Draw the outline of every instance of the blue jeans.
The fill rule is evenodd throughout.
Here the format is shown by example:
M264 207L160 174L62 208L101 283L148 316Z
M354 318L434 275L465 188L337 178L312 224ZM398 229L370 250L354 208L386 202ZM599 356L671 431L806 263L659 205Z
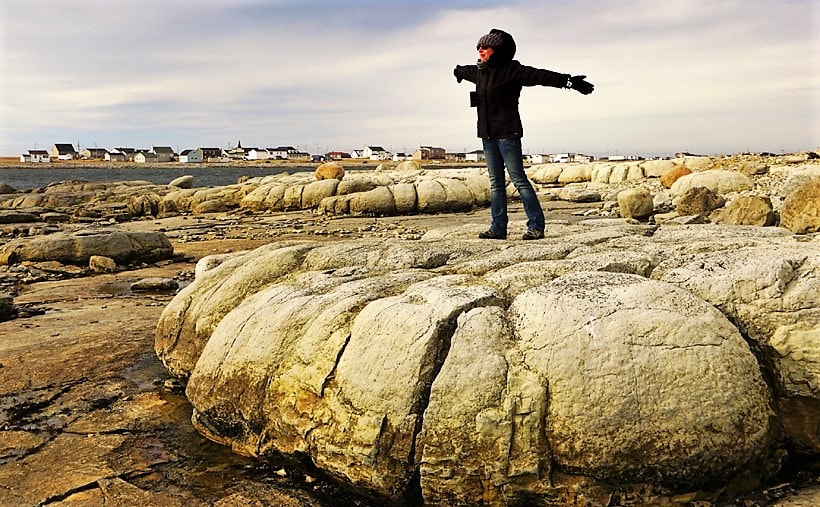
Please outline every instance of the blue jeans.
M519 137L509 139L483 139L483 150L490 178L492 230L506 234L508 221L505 167L513 184L518 192L528 219L527 224L528 229L545 230L545 221L543 211L533 188L524 171L521 141Z

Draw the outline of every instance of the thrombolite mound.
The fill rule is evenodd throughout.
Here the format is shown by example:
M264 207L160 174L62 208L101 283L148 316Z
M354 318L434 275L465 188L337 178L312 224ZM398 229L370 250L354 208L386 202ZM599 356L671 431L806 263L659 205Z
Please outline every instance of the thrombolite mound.
M800 379L820 378L816 352L796 353L796 347L812 347L805 333L815 333L820 251L817 240L801 241L783 229L705 226L644 227L614 221L591 221L573 225L550 224L545 242L484 242L472 239L478 231L464 226L431 231L420 241L351 240L332 244L307 242L268 246L233 257L202 273L169 304L158 324L156 352L172 373L188 378L187 394L194 408L194 424L203 434L244 454L265 457L279 452L306 459L343 481L394 500L419 493L426 503L443 504L486 502L501 505L532 495L568 504L641 490L637 503L649 497L748 483L749 475L762 479L777 469L782 444L777 436L783 427L792 451L817 452L803 434L812 420L795 421L788 412L793 403L817 404L815 388L797 389ZM770 281L743 263L730 262L740 252L766 252L781 267ZM722 266L714 287L708 288L709 265Z

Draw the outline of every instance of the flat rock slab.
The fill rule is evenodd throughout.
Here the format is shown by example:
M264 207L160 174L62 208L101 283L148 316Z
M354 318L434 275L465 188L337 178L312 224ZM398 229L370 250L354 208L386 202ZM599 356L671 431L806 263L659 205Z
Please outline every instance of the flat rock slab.
M57 261L64 264L88 265L90 258L95 255L109 257L121 265L136 261L145 262L154 262L172 257L174 248L163 232L83 231L74 233L57 233L41 237L16 239L0 247L0 263L9 265L27 261L39 262L44 261Z

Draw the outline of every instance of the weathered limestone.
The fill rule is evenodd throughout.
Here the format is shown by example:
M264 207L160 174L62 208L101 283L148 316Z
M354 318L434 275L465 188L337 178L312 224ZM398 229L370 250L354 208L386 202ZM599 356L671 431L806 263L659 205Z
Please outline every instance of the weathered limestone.
M169 183L169 187L174 187L182 189L188 189L193 188L194 180L194 175L184 175L174 179Z
M534 166L529 169L528 174L529 178L534 182L540 184L552 184L557 183L563 169L562 164L543 164L541 165Z
M707 170L709 171L695 172L682 176L675 181L670 188L671 192L676 195L682 195L687 191L693 188L701 187L705 187L719 194L749 190L753 188L753 183L749 177L739 172L723 170Z
M635 188L633 189L628 189L618 193L617 197L620 215L625 218L645 219L652 215L654 210L654 203L652 194L645 189L641 188Z
M591 180L592 167L587 164L570 164L565 166L564 166L558 178L558 183L564 184L586 182Z
M820 232L820 179L815 179L799 187L785 197L786 198L781 209L781 225L795 233L801 234L815 232Z
M771 200L767 197L753 196L739 196L732 200L721 209L717 210L710 218L713 223L729 225L740 225L771 226L776 223L777 218L772 206Z
M740 475L765 475L778 467L777 429L782 423L790 450L819 453L812 436L820 393L812 387L820 376L811 343L817 331L820 245L811 241L798 244L784 228L628 225L619 220L602 220L573 225L550 225L545 243L475 241L471 226L428 232L421 241L351 241L329 245L304 243L282 248L268 247L221 261L178 295L161 316L157 337L158 354L173 373L187 377L195 424L202 433L244 454L263 457L283 453L306 459L345 482L397 500L418 486L426 503L510 505L529 495L571 505L580 496L599 498L634 487L682 492L729 484ZM779 383L770 391L762 372Z
M774 351L769 355L775 367L774 375L779 383L781 411L787 435L798 448L814 453L820 452L820 379L820 341L810 339L820 333L820 252L809 244L796 244L774 250L766 246L746 247L729 252L701 254L684 266L667 270L662 266L656 271L660 279L683 287L719 308L722 312L740 324L749 337L764 351Z
M110 258L119 264L126 264L134 261L149 262L170 258L173 254L173 248L166 236L160 232L93 231L76 233L57 233L44 236L13 240L0 247L0 264L12 264L24 261L43 261L52 260L67 264L87 266L92 255L102 255Z

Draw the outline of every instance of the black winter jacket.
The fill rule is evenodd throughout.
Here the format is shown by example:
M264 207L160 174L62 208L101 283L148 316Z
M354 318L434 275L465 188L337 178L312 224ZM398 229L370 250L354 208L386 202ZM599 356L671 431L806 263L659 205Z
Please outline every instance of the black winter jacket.
M497 50L481 69L477 65L455 66L454 74L458 81L466 80L476 84L475 100L472 105L476 106L478 118L477 129L478 137L494 139L519 138L523 136L523 129L518 108L518 103L522 87L539 85L563 88L567 85L570 75L526 66L513 59L515 51L515 45L510 36L510 45L505 41L508 51Z

